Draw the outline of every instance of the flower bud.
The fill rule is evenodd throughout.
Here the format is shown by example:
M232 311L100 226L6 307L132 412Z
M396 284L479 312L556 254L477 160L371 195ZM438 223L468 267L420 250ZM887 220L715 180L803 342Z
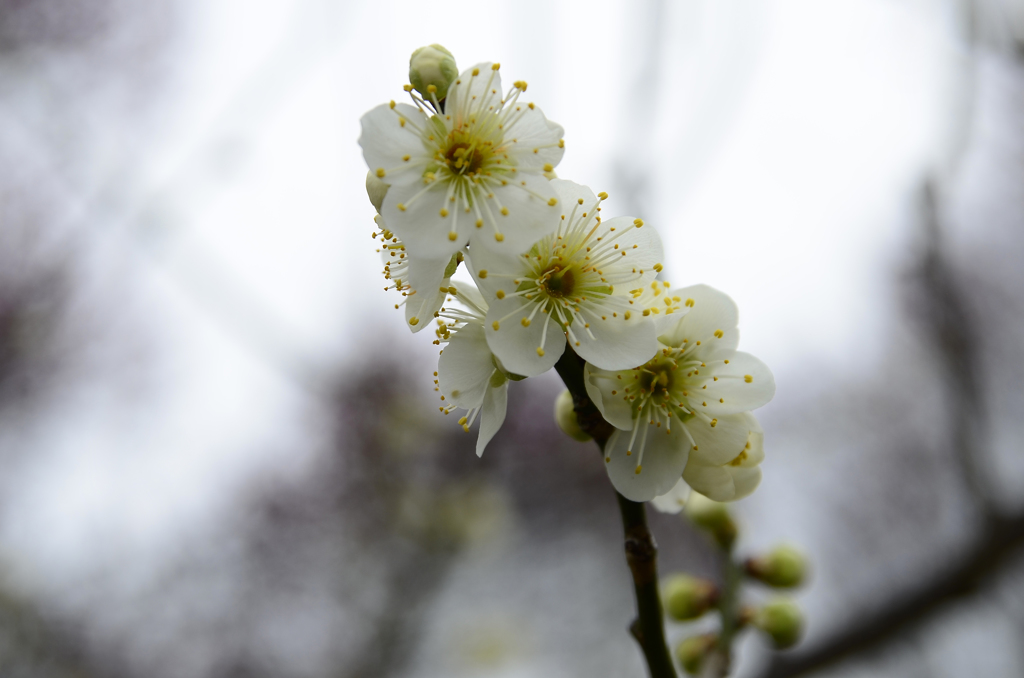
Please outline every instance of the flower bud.
M768 635L777 649L786 649L796 644L802 636L804 622L801 610L793 601L786 599L779 599L765 605L756 612L754 619L754 624Z
M799 586L804 582L807 572L807 565L806 558L797 550L789 546L783 545L776 548L765 555L748 559L744 565L747 575L767 585L778 588L790 588Z
M677 621L685 621L697 619L714 606L717 601L719 594L717 588L712 582L681 573L670 576L663 584L662 591L666 612L673 619Z
M389 187L390 186L378 178L372 171L368 171L366 177L365 185L368 197L371 203L379 214L381 212L382 204Z
M686 506L686 514L695 525L709 532L720 546L727 549L731 547L737 535L738 530L729 513L726 504L714 501L696 492L692 492Z
M571 393L565 389L556 399L554 407L554 415L556 422L561 430L569 436L578 441L584 442L592 439L591 436L584 432L579 425Z
M429 101L435 98L439 101L445 99L450 84L458 78L458 72L454 57L447 49L437 43L429 46L421 47L413 52L410 59L409 76L410 83L419 93ZM431 85L435 88L434 93L429 92Z
M684 639L676 647L676 657L684 670L689 674L695 675L699 673L707 656L713 650L718 639L716 634L710 633Z

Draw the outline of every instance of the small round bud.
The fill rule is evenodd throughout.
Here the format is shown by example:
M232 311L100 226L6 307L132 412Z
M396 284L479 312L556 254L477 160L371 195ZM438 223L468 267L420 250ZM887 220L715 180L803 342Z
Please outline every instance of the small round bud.
M765 555L748 559L744 565L747 575L769 586L780 588L791 588L799 586L805 581L807 573L807 562L805 557L798 551L792 547L784 545L776 548Z
M591 436L584 432L579 425L571 393L565 389L556 399L554 406L554 415L556 422L561 430L572 438L578 441L585 442L591 440Z
M791 647L799 641L802 635L804 623L803 615L800 609L793 601L786 599L779 599L765 605L755 613L754 624L768 635L776 649L786 649Z
M717 601L719 594L717 588L712 582L685 574L675 574L665 580L662 586L663 600L667 614L676 621L686 621L696 619L700 617L714 606Z
M709 532L720 546L727 549L731 547L737 535L738 530L729 513L726 504L714 501L699 493L692 492L686 506L686 514L695 525Z
M365 184L368 197L371 203L379 214L381 211L383 201L388 190L389 186L375 175L373 171L368 171L367 174Z
M438 101L445 99L450 84L458 78L458 71L454 57L447 49L437 43L429 46L421 47L413 52L410 59L409 75L410 83L420 94L431 101L435 96Z
M698 674L701 670L707 655L713 650L718 639L716 634L710 633L684 639L677 646L675 651L677 659L686 673L693 675Z

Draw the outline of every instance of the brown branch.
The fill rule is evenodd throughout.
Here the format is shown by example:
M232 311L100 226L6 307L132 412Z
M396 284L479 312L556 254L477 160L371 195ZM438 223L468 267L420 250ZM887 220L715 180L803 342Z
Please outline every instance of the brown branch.
M623 524L626 559L632 575L637 606L637 617L630 626L630 632L637 641L644 655L651 678L676 678L676 673L664 636L663 614L658 587L656 544L647 525L645 504L631 501L616 492ZM614 428L606 422L587 394L583 376L584 361L568 347L554 367L573 396L575 411L582 430L592 436L602 452Z

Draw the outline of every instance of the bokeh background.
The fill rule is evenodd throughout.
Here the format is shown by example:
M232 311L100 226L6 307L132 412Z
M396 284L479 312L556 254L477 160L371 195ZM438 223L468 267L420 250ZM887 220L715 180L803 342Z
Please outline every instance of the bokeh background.
M1024 676L1024 223L1024 2L1011 0L668 0L460 3L218 0L0 0L0 676L118 678L643 676L646 669L626 629L634 610L615 501L595 450L560 435L549 415L560 386L553 374L512 385L506 426L479 461L471 437L439 413L431 383L437 350L424 335L409 336L382 282L358 139L361 113L401 94L411 50L438 41L453 51L461 67L496 60L567 133L560 175L610 192L609 213L640 216L661 230L673 284L709 283L733 295L741 308L742 347L773 367L778 396L760 412L768 455L759 492L737 504L743 555L790 541L811 555L815 577L799 595L810 625L801 647L778 655L753 635L740 643L737 676ZM715 578L719 565L704 539L676 517L654 516L663 573L682 569ZM694 629L669 625L671 640Z

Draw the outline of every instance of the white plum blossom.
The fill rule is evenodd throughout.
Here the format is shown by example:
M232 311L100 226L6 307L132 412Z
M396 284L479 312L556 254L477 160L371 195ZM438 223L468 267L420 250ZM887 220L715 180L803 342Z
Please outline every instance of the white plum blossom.
M406 323L414 334L426 327L442 305L449 290L451 276L457 267L460 255L441 259L415 258L409 257L404 243L387 228L382 217L377 214L375 221L380 230L373 233L374 238L381 237L380 251L384 265L383 275L390 283L385 289L394 289L401 293L403 300L395 305L396 309L404 306Z
M567 338L573 350L593 365L607 369L623 369L647 361L658 349L656 327L642 305L635 302L661 269L662 247L657 231L639 219L624 216L602 221L600 210L607 193L596 196L588 187L557 178L549 182L557 189L561 203L559 227L520 253L508 255L472 246L466 260L489 305L486 336L491 349L511 371L530 377L550 369L563 353Z
M508 373L490 351L485 337L483 324L488 308L477 290L469 285L454 282L450 291L462 308L444 307L440 313L438 334L439 340L447 342L440 356L436 383L447 406L440 409L447 414L455 409L467 409L467 414L458 421L467 432L479 416L480 426L476 448L477 455L481 456L486 446L503 424L506 414L508 381L517 377Z
M414 105L390 103L378 106L362 116L360 143L370 171L390 186L380 211L392 230L397 233L415 257L446 258L470 243L474 246L517 254L526 250L532 243L555 228L558 217L557 196L547 177L564 153L563 128L545 118L539 107L519 100L528 85L520 80L503 96L498 64L482 63L464 71L451 86L442 104L433 92L427 101L410 92Z
M588 363L584 370L587 392L607 421L618 429L605 446L606 467L615 488L632 501L646 501L670 492L682 477L701 493L734 499L756 487L757 464L763 454L760 428L749 412L767 403L775 393L774 379L769 369L757 357L738 351L738 311L730 297L703 284L671 292L672 301L677 297L688 312L658 329L660 346L655 356L642 365L628 370L610 371Z

